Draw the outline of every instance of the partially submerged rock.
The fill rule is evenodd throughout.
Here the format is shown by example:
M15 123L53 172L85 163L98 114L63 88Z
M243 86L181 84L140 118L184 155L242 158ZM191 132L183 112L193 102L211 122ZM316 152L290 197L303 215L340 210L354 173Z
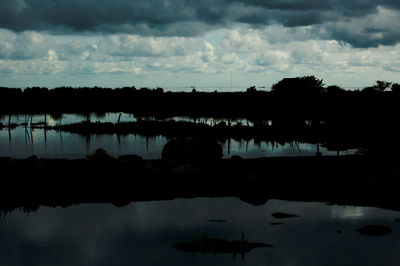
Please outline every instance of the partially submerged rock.
M240 161L238 160L243 160L243 158L241 156L237 155L233 155L233 157L232 155L230 159L233 160Z
M271 247L274 245L262 243L250 243L243 235L241 240L235 240L231 241L224 239L208 237L207 235L203 235L200 239L195 239L191 242L186 242L178 243L171 246L174 248L185 252L200 253L211 253L215 254L220 253L241 254L247 253L253 249L263 247Z
M370 236L380 236L390 234L392 231L390 227L382 225L368 225L360 228L356 229L360 234Z
M37 156L38 155L32 155L25 159L24 163L27 167L31 167L34 170L43 170L44 168L44 167L40 160Z
M239 199L244 202L248 203L255 206L261 206L266 204L268 200L269 199L264 196L266 195L256 195L254 194L250 195L246 194L248 195L243 195L239 196Z
M87 155L87 159L97 161L107 161L115 158L109 155L104 149L100 148L98 149L97 149L93 152Z
M292 214L280 212L277 212L273 213L270 215L277 219L291 218L298 217L300 216L298 215Z
M39 159L37 155L34 154L32 155L27 158L26 157L26 161L33 162L39 161Z

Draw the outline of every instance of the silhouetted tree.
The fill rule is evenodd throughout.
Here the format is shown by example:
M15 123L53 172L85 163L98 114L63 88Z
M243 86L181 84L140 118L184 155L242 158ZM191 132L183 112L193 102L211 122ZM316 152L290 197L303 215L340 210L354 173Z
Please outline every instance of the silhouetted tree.
M252 87L247 88L246 92L249 93L253 93L257 91L255 86L250 86Z
M143 88L140 88L139 92L143 94L148 94L152 91L150 89L146 87L141 87Z
M382 81L378 80L378 82L377 80L374 86L378 91L383 91L387 89L391 84L391 82Z
M285 78L280 81L272 86L272 92L277 94L286 95L313 95L321 93L323 90L323 86L322 79L320 80L313 76L305 76L303 77L289 78Z
M341 93L344 92L344 89L338 86L334 85L330 86L329 86L323 89L322 92L327 93L331 95L336 95Z
M50 94L55 96L58 97L72 97L74 95L75 89L71 87L67 87L63 86L64 87L57 87L51 90L50 89Z
M48 88L34 87L27 87L23 92L24 95L31 97L40 97L47 96L49 91Z
M153 91L157 94L163 94L164 92L163 88L159 87L158 87Z
M8 99L8 97L20 97L22 94L22 90L19 88L14 88L0 87L0 97L3 99Z
M364 93L379 93L385 91L391 84L390 82L382 81L378 80L378 82L377 80L373 86L363 88L362 91Z

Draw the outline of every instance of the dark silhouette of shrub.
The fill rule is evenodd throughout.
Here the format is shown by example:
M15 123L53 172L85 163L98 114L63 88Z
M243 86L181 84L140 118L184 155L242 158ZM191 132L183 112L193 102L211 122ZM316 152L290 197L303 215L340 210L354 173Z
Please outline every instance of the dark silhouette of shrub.
M257 91L256 88L256 86L252 86L248 88L247 88L246 92L249 93L253 93Z
M378 91L383 91L387 89L389 86L390 88L391 82L382 81L378 80L378 82L377 80L374 86Z
M400 84L398 83L393 83L391 87L391 90L393 93L400 94Z
M342 93L346 91L342 88L338 86L334 85L326 87L322 91L323 93L327 93L329 95L337 95Z

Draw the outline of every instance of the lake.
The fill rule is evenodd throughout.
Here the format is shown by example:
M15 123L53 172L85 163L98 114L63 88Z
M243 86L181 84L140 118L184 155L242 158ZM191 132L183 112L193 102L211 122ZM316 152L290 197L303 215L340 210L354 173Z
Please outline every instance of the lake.
M26 213L17 210L4 215L0 220L0 265L76 265L222 265L302 265L307 266L328 265L398 265L398 247L400 247L400 223L396 223L395 219L400 217L400 212L368 207L341 206L310 202L294 202L278 200L270 200L264 205L254 206L235 198L196 198L165 201L135 202L120 208L107 203L87 204L74 205L66 208L41 206L36 212ZM191 242L205 234L210 237L216 237L229 240L240 240L243 234L250 242L272 243L273 247L262 247L254 249L242 256L222 253L214 254L185 252L172 247L175 243ZM391 228L392 233L379 236L370 236L361 234L354 230L367 225L383 225ZM294 218L278 219L271 216L274 212L283 212L299 215Z
M81 135L42 129L32 129L19 126L9 131L7 128L0 130L0 156L9 156L19 158L26 158L33 154L43 158L83 158L89 153L99 148L105 149L110 155L117 156L128 154L136 154L146 159L157 159L161 158L161 150L168 140L165 136L148 137L132 134L121 136L115 134L111 135L93 135L86 137ZM244 158L252 158L276 156L312 156L316 154L317 148L317 144L307 143L280 143L263 141L257 142L253 140L248 141L231 139L222 143L224 158L229 158L234 155L238 155ZM36 123L46 121L51 126L58 124L67 124L85 121L89 118L93 122L110 122L117 123L120 113L115 113L95 114L93 113L88 116L76 114L63 114L59 117L55 118L49 115L32 115L32 123ZM30 117L23 115L12 115L11 122L19 125L26 122L30 123ZM203 118L197 118L196 123L205 123L211 125L223 121L225 119ZM137 118L131 114L121 113L120 121L125 122L132 122L137 121ZM252 122L245 119L236 119L231 121L232 124L239 123L252 126ZM320 151L323 155L336 155L336 151L329 151L323 147L319 147ZM177 121L194 121L193 118L185 117L174 117L173 119ZM351 154L357 151L354 150L340 151L340 155ZM8 116L2 116L0 120L3 124L8 124ZM141 119L155 119L150 117Z

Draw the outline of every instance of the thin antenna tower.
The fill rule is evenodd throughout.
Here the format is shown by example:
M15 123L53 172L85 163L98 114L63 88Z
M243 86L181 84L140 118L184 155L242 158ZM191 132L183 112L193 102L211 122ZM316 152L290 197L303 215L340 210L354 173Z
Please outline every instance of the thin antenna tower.
M232 90L232 71L231 72L231 80L230 84L231 86L230 86Z

